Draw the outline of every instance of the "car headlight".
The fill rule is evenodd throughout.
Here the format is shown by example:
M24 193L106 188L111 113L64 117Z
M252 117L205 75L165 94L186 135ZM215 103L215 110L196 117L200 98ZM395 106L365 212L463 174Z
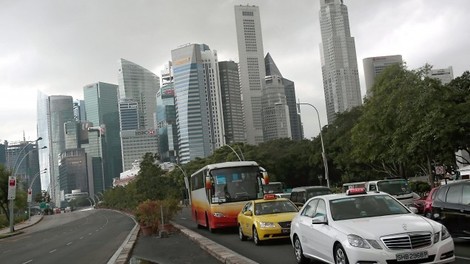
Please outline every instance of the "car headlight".
M451 236L449 232L445 226L443 225L442 224L441 235L441 240L444 240L450 237Z
M370 248L370 247L366 240L361 237L356 235L351 234L347 236L349 244L354 247L362 248L366 248L366 249Z
M214 215L212 216L216 217L221 218L219 217L224 217L224 214L219 212L216 212L212 214Z
M260 227L263 228L275 228L275 223L271 222L259 222Z

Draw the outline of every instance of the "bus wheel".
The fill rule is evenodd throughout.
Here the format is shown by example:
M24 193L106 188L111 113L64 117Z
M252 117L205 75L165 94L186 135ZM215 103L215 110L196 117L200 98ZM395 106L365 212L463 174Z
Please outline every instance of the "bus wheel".
M206 212L205 217L206 217L206 221L207 229L210 231L208 232L214 233L215 230L212 228L211 227L209 221L209 219Z
M198 229L202 229L203 227L200 223L199 225L199 221L197 216L197 212L195 212L195 220L196 218L197 227Z

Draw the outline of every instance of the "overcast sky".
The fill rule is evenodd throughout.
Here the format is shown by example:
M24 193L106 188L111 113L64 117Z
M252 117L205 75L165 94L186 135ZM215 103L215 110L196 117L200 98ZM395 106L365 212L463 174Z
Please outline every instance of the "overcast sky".
M327 123L321 72L319 45L321 41L319 21L319 0L252 0L248 1L210 0L82 0L17 0L13 1L1 0L0 16L0 140L16 141L23 139L23 130L27 141L36 139L36 99L38 89L49 95L70 95L77 99L83 99L83 86L100 81L117 84L119 58L124 58L151 70L159 76L165 62L171 59L171 50L188 43L205 43L212 49L218 51L219 61L228 60L238 61L238 56L234 12L234 5L245 4L260 6L264 52L270 53L284 77L295 82L298 101L314 104L320 112L322 126ZM366 95L362 61L366 57L401 54L409 69L415 69L428 63L437 68L453 67L454 77L458 77L470 69L470 36L468 28L470 24L470 0L343 0L348 8L351 33L355 40L362 94ZM302 106L302 118L306 138L318 136L318 121L312 107Z

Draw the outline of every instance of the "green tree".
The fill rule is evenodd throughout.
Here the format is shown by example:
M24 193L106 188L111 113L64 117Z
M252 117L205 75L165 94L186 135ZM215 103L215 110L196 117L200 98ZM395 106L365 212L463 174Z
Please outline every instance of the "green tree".
M2 211L7 219L8 222L9 220L10 215L9 210L8 189L8 180L10 175L11 177L11 171L7 170L1 163L0 166L0 207Z

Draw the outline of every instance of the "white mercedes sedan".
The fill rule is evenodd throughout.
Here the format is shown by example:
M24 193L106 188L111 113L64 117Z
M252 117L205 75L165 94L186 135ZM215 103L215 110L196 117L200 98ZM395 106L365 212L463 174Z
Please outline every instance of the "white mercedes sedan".
M315 259L330 263L350 263L387 264L396 263L400 264L417 263L449 263L455 261L453 240L444 226L430 219L415 214L389 194L379 192L375 193L366 193L365 188L349 189L347 193L318 196L310 199L292 221L290 235L297 263L307 263L309 259Z

